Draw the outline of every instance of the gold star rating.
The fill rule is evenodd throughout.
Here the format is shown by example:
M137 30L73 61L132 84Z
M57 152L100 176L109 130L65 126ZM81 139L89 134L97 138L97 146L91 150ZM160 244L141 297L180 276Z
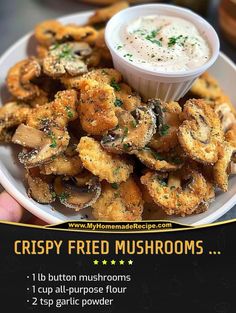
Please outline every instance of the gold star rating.
M99 260L96 259L92 261L95 266L100 265L106 266L110 265L114 266L116 265L120 266L129 265L133 265L133 263L134 261L130 259L131 260L126 260L126 261L122 259L118 260L113 259L111 260L104 259L99 261Z

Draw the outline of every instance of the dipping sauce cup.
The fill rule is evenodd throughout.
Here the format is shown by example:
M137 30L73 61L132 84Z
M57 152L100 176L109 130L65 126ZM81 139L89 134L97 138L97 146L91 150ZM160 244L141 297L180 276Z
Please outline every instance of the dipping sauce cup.
M177 101L187 93L196 79L198 77L210 67L216 60L219 54L219 39L217 34L213 27L204 19L190 10L182 8L177 6L161 4L148 4L131 7L121 11L112 17L106 26L105 35L105 41L111 53L114 65L114 66L123 76L125 81L131 86L146 100L152 98L159 98L164 101L170 101L175 100ZM139 63L131 62L120 54L116 47L117 43L115 34L126 25L138 18L152 15L161 15L181 18L190 22L195 25L200 34L205 38L211 50L210 58L202 65L196 68L184 70L185 71L158 71L158 69L146 68Z

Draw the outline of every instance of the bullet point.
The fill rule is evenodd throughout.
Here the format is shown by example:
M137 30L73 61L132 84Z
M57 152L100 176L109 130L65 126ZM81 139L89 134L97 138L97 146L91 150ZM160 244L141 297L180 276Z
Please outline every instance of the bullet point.
M29 278L29 276L26 277Z
M26 289L29 291L29 288Z
M29 302L29 300L26 301Z

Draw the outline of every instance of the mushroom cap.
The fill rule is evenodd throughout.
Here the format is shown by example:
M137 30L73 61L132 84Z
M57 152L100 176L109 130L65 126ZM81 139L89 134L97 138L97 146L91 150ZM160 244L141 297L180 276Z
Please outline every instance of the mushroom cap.
M228 177L230 173L231 168L231 160L233 155L236 151L236 147L233 147L230 143L225 141L221 146L219 152L219 157L213 168L213 175L216 186L223 190L225 192L227 192L228 188Z
M170 151L167 153L159 153L152 149L148 147L144 148L133 152L138 158L141 162L149 168L157 171L164 172L174 171L181 168L184 164L184 162L183 153L182 155L175 150Z
M59 29L62 25L59 21L55 20L46 20L36 25L34 34L37 41L43 46L49 47L50 46L55 43L56 39L56 34Z
M39 174L37 169L32 169L34 170L27 171L26 174L26 178L28 185L28 195L34 199L36 201L43 204L47 204L51 203L55 201L55 198L52 185L52 178L48 176L44 176Z
M69 144L69 135L66 129L61 129L54 125L53 125L48 129L43 130L45 131L36 130L31 127L27 126L20 126L13 138L15 142L23 146L33 148L32 150L26 150L20 153L18 157L21 163L25 165L28 168L35 167L52 161L52 158L64 152ZM35 135L32 139L31 133ZM35 139L35 146L34 143L34 137Z
M191 169L183 169L185 170L178 171L171 174L176 180L180 180L180 186L176 188L176 186L171 185L169 186L167 178L168 178L168 175L161 176L154 172L148 172L143 176L141 177L141 181L147 188L149 193L153 199L155 203L159 206L169 215L177 214L183 216L188 215L193 213L194 211L204 199L206 194L207 186L206 181L201 173Z
M223 134L219 118L212 108L202 99L191 99L185 103L183 112L185 117L184 121L179 128L178 135L179 142L186 153L188 155L193 159L199 162L206 164L212 164L216 162L218 158L218 153L219 145L223 140Z
M76 41L76 42L80 41L91 44L95 44L94 43L97 37L97 30L92 27L88 26L79 26L75 24L68 24L62 26L57 30L56 37L57 42L59 42Z
M149 144L150 147L159 152L166 152L177 146L178 142L178 138L177 133L178 133L178 129L181 123L181 114L182 110L180 106L177 102L164 103L158 99L152 99L148 101L154 106L154 110L156 114L157 124L157 131L152 138Z
M41 72L41 67L39 63L34 57L27 59L23 60L15 64L8 72L6 81L9 92L19 100L28 100L32 99L40 93L38 86L33 84L31 81L35 78L40 76Z
M89 173L81 174L80 176L68 177L57 176L54 182L54 189L61 203L68 207L76 210L77 211L90 206L97 201L101 193L101 186L98 178Z
M118 120L118 126L112 130L107 133L101 140L101 144L103 148L110 152L117 153L132 153L132 151L144 148L150 141L152 137L156 130L156 118L151 106L141 106L134 110L136 111L129 112L121 109L117 114Z
M43 60L43 71L49 76L56 78L60 77L66 74L73 76L82 74L88 72L87 66L84 60L87 56L91 55L92 50L88 44L84 42L69 42L62 44L57 44L50 47L48 54Z

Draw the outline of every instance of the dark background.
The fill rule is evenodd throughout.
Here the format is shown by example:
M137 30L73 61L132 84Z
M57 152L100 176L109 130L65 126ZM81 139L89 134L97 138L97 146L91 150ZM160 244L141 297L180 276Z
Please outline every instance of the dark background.
M35 24L43 20L59 17L63 15L90 10L98 8L98 6L86 4L79 0L0 0L0 28L1 32L0 45L0 55L11 45L17 41L21 37L34 28ZM218 22L218 10L219 0L209 0L209 8L206 14L205 18L214 26L220 37L221 46L221 50L235 62L236 62L236 49L222 37ZM236 218L236 206L218 220L221 221ZM155 1L158 2L172 3L172 1ZM197 2L205 0L194 0Z

